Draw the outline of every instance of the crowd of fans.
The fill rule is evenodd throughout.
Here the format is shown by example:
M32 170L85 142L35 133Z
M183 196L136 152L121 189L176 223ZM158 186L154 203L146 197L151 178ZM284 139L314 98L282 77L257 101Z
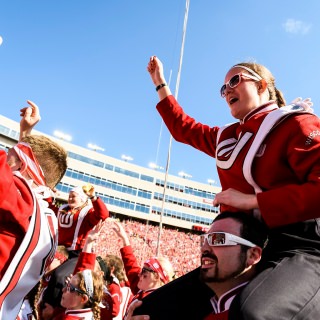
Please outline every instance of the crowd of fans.
M200 252L199 235L190 232L186 232L175 229L173 229L163 226L162 229L160 241L159 252L162 256L167 256L174 267L176 278L194 269L199 266L200 256ZM155 226L147 222L144 223L131 220L123 220L122 223L126 231L130 238L130 242L133 248L139 263L142 263L147 257L156 256L159 231L159 226ZM118 238L114 236L114 232L106 220L102 228L96 250L97 254L104 256L108 254L114 254L120 256Z

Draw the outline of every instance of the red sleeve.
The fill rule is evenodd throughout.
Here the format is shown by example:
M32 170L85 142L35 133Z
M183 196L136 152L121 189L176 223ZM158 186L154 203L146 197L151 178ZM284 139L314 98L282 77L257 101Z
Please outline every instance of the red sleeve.
M278 187L257 194L257 198L259 206L263 219L269 227L277 227L320 217L319 216L320 176L320 119L315 116L306 115L298 117L293 117L289 120L282 123L283 128L281 129L283 133L289 133L284 143L278 148L276 140L273 145L279 154L283 152L286 159L286 165L292 170L292 177L289 183L284 179ZM281 167L279 166L279 172L274 173L281 177Z
M77 316L75 316L64 314L62 315L58 318L54 318L54 320L77 320L81 319Z
M98 200L92 201L93 208L90 209L88 213L89 213L88 218L91 224L94 226L101 220L103 221L109 217L109 212L106 206L99 196L97 199Z
M206 316L203 320L228 320L228 315L229 311L227 310L225 311L217 314L213 314L213 313Z
M132 248L131 246L126 246L122 248L121 247L120 251L124 265L125 271L130 284L130 288L131 288L133 294L136 294L139 290L137 286L137 285L139 281L139 275L142 269L141 268L138 264Z
M178 141L189 145L215 158L216 142L216 138L219 127L214 127L212 128L207 125L204 125L196 121L185 113L181 106L178 103L175 98L171 95L160 101L157 106L157 109L174 139Z
M74 274L80 271L87 269L94 270L96 259L96 254L94 253L81 252L79 256L78 260L73 273Z
M119 314L121 301L122 299L122 295L121 290L119 285L115 283L113 283L108 286L108 289L112 297L113 304L112 307L112 316L115 317Z
M29 224L29 219L32 214L34 206L33 199L29 189L26 185L24 181L19 178L14 176L10 168L6 162L7 157L5 152L2 150L0 150L0 172L1 176L0 181L0 225L13 224L17 228L22 229L25 233L28 228Z
M35 205L33 202L33 198L30 189L23 180L13 175L11 168L6 164L7 156L6 154L2 149L0 152L0 231L0 279L7 269L15 254L29 226L29 222Z

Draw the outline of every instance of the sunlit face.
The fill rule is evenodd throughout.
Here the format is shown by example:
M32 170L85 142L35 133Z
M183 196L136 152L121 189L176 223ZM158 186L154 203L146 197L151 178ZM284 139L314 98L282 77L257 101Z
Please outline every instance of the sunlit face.
M208 283L217 282L223 282L236 277L242 273L246 267L246 253L242 251L240 245L230 246L210 246L206 240L201 248L201 269L200 274L203 281ZM226 232L240 236L240 223L231 218L227 218L214 222L208 232Z
M153 272L149 271L147 271L143 269L143 270L139 275L139 281L137 285L139 289L145 291L145 290L154 289L159 287L159 278L157 274Z
M241 120L251 111L261 105L260 97L258 93L257 82L252 79L243 77L239 85L234 88L230 88L230 86L227 86L225 99L231 111L232 116L237 119ZM231 68L225 78L225 84L235 75L241 72L248 73L247 71L241 68Z
M69 191L68 204L71 207L69 208L74 208L82 206L84 203L83 199L75 192L71 191L70 193Z
M21 167L21 161L18 156L14 149L12 148L10 148L7 155L7 163L10 167L12 171L16 171L20 169Z
M81 309L83 308L87 301L87 299L85 299L85 295L81 294L76 291L71 292L68 288L68 286L65 286L62 290L62 292L61 305L65 308L70 310ZM79 276L75 275L74 275L71 279L70 281L71 285L78 289L80 281Z

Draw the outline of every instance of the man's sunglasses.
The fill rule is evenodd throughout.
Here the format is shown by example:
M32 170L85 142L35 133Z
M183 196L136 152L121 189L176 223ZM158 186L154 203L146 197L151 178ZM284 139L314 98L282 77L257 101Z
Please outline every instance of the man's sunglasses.
M209 233L201 235L200 236L200 244L202 247L205 243L206 239L208 243L210 246L233 246L241 244L250 247L255 247L257 246L253 243L247 240L235 235L229 233L223 232L211 232L213 233Z
M230 88L234 88L236 87L240 84L242 77L246 77L256 81L260 81L262 79L259 79L255 76L250 75L250 74L243 73L239 73L235 75L230 79L230 80L221 87L220 92L222 98L225 98L226 94L227 84Z

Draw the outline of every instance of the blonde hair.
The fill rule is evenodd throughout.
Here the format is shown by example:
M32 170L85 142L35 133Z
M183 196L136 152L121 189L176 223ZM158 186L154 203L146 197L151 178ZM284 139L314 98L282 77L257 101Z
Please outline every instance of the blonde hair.
M91 308L94 315L94 319L96 320L100 320L100 308L99 303L101 302L103 294L103 279L99 273L92 271L93 287L93 300L89 299L88 300L85 306L85 308ZM85 292L87 292L86 290L85 281L84 277L81 271L76 273L76 274L80 281L79 284L79 289Z
M232 68L244 66L252 70L256 73L263 79L266 81L269 94L269 99L271 100L275 100L278 106L281 107L286 105L286 101L285 100L282 92L276 88L275 83L275 79L271 72L264 66L260 64L253 62L244 62L236 64Z
M24 137L20 140L29 144L43 171L46 181L46 185L52 189L60 182L66 171L67 167L67 153L64 148L55 142L44 136L36 135L31 135Z
M126 275L124 269L124 265L122 260L119 256L111 254L106 255L103 259L105 263L111 270L112 266L114 269L113 273L120 282L126 281Z
M167 257L161 256L162 257L157 257L157 259L161 265L162 269L167 273L169 280L169 282L173 280L175 276L175 273L173 267L171 263ZM164 282L160 280L161 284L161 286L165 284Z

